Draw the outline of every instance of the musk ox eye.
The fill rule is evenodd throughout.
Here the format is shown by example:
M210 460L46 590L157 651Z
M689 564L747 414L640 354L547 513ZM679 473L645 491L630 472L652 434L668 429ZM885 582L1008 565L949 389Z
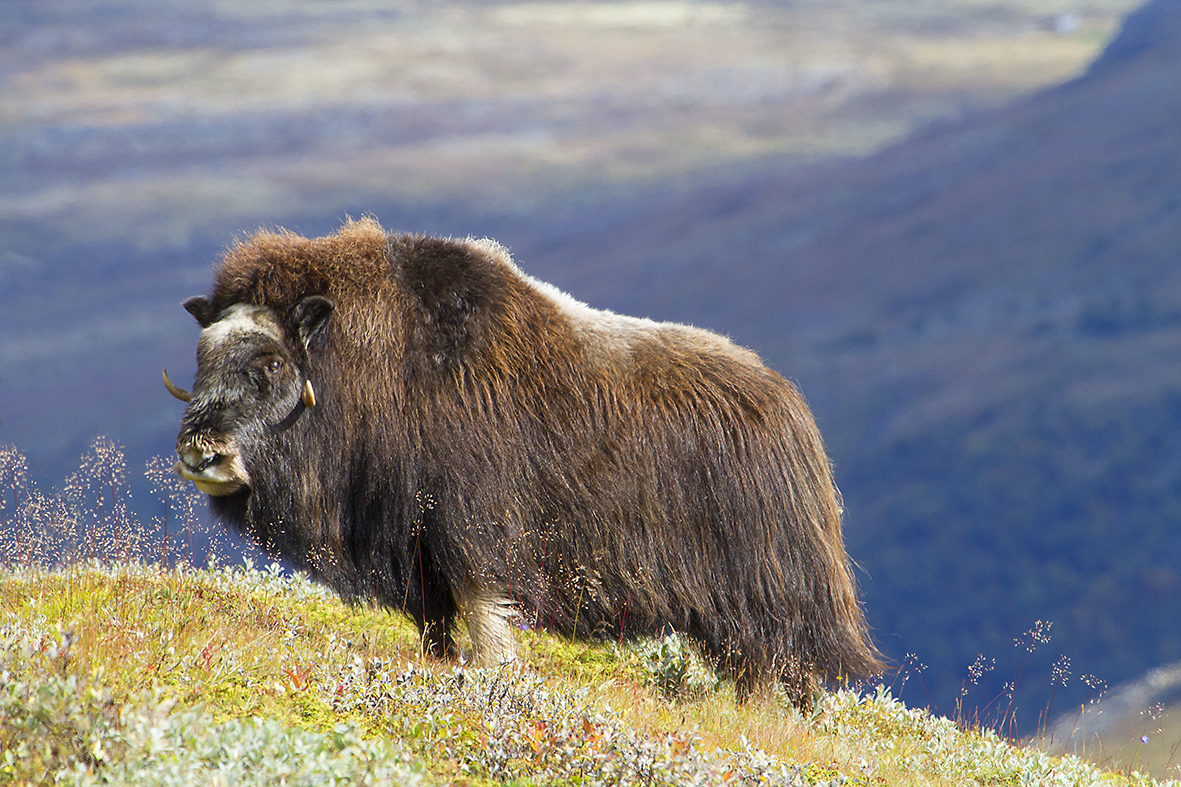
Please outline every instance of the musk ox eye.
M271 359L266 366L267 370L272 374L276 374L283 368L283 361L280 359Z

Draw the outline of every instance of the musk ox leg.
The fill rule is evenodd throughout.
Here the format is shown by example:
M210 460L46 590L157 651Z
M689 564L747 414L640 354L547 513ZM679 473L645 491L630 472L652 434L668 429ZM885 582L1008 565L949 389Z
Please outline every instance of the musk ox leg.
M456 656L456 649L450 629L450 620L444 616L439 616L433 619L428 619L419 624L419 628L424 654L431 657L444 659Z
M743 705L753 699L769 698L777 676L780 685L792 705L803 713L808 713L814 709L821 682L815 671L790 659L785 669L777 665L783 664L783 659L769 656L761 648L752 648L747 655L731 655L725 670L735 679L737 700Z
M426 545L422 544L416 554L418 573L411 575L402 608L415 622L421 639L424 655L443 659L456 657L457 651L452 635L452 630L457 610L448 586L435 568L433 557Z
M819 678L813 671L800 666L795 666L783 672L780 677L779 681L792 705L802 712L807 713L811 712L815 707L822 683Z
M770 694L771 683L766 675L750 669L744 669L735 674L736 697L739 704L746 704L753 697L764 697Z
M519 616L510 600L481 590L468 587L458 603L460 614L464 619L473 644L472 664L477 667L495 666L505 661L515 660L516 655L515 642L513 637L511 620Z
M802 674L783 675L780 679L780 684L792 705L802 713L809 713L815 708L819 687L819 683L815 676ZM764 699L771 696L773 681L769 675L746 672L736 677L736 689L737 699L740 704L745 704L753 698Z

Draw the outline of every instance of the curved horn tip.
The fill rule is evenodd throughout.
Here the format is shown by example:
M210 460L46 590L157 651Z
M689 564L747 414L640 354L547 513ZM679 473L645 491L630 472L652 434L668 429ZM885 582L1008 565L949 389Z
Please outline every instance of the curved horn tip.
M315 393L310 380L305 380L301 398L304 404L309 408L314 408L316 404L316 400Z
M176 398L185 402L190 402L192 398L192 394L190 392L180 388L173 384L169 377L166 369L163 370L163 381L168 391Z

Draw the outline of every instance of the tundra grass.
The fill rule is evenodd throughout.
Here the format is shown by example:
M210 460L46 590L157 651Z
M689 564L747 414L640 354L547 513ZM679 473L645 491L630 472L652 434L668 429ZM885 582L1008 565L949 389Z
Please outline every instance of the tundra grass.
M1017 747L986 730L964 730L947 720L905 707L881 687L826 695L812 715L801 715L774 693L742 706L685 642L673 635L636 644L570 642L543 633L521 630L519 661L483 670L423 658L415 629L403 617L368 605L346 605L306 579L254 568L198 570L88 564L52 571L28 568L0 573L0 784L113 783L564 784L1151 785L1141 774L1104 772L1084 761Z

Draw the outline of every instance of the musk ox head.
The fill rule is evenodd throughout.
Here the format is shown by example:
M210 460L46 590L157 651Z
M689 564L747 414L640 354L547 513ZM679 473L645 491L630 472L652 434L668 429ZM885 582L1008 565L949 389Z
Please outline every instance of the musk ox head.
M192 393L175 387L164 372L165 383L174 396L188 402L177 441L177 472L210 496L225 496L251 489L248 457L266 444L266 435L282 432L294 425L306 408L316 406L314 387L308 371L308 359L333 314L333 301L321 296L309 296L298 303L290 314L280 314L267 306L235 304L217 314L205 298L192 298L184 305L203 328L198 343L198 371Z

